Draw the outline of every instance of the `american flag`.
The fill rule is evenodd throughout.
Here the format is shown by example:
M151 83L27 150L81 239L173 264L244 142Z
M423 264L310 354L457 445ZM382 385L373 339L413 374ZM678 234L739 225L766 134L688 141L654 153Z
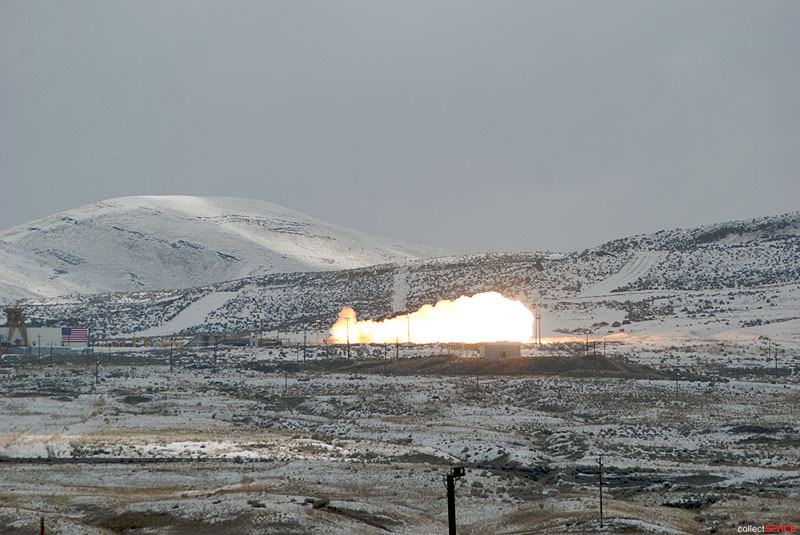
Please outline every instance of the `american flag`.
M77 343L88 343L88 328L70 328L66 327L62 329L62 344Z

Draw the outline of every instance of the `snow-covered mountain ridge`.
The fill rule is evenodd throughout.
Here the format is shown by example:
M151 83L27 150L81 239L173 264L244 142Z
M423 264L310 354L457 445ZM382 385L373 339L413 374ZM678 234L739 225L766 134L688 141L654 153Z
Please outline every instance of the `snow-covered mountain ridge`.
M706 247L735 246L751 245L765 242L796 239L800 234L800 212L792 212L787 214L714 224L688 229L663 230L655 233L632 236L611 241L597 248L610 252L620 252L632 249L645 250L668 250L683 251Z
M711 225L688 230L678 229L614 240L587 252L596 254L633 255L639 260L646 259L648 270L615 285L612 291L667 289L678 290L691 290L747 287L800 281L800 211L787 214Z
M800 336L800 212L787 215L621 239L581 252L563 254L543 253L482 254L401 262L340 271L284 273L245 278L186 290L109 294L22 302L32 321L85 325L108 335L136 333L151 335L212 331L315 330L315 319L321 319L325 329L332 324L342 306L352 306L361 318L379 319L444 299L493 290L542 310L544 337L590 332L600 335L674 331L701 336L755 336L770 332Z
M9 302L20 298L52 297L73 293L91 294L104 292L187 288L246 277L286 272L346 269L441 255L448 252L374 236L337 226L267 202L223 197L163 196L138 196L111 199L56 214L0 232L0 302Z

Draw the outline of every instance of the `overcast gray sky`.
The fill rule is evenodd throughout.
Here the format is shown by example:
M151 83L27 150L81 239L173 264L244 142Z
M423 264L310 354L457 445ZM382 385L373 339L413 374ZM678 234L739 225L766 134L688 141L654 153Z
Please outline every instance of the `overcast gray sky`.
M104 198L142 194L224 195L262 199L365 232L463 251L576 250L624 235L800 210L800 1L450 1L143 1L47 1L3 0L0 4L0 229Z

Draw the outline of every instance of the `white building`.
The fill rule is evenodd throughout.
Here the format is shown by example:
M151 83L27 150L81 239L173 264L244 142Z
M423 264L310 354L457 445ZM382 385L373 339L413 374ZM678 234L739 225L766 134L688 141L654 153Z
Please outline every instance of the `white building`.
M83 349L88 347L88 329L81 328L59 327L55 328L49 327L28 327L27 331L29 346L36 352L40 346L42 351L52 348L60 348Z
M481 358L502 358L521 357L521 343L499 342L493 342L491 343L484 343L480 344L479 349Z

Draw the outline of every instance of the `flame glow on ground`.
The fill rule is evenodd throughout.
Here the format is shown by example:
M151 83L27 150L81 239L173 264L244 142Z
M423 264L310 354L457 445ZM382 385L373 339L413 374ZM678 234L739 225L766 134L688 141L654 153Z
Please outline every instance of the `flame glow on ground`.
M378 322L371 320L357 321L355 311L347 306L340 311L338 321L332 326L330 340L334 343L384 343L409 342L421 344L428 343L469 343L506 341L513 342L528 342L533 333L533 314L520 301L509 299L496 292L485 292L470 296L463 296L453 300L444 300L432 305L425 305L416 312L391 318Z

